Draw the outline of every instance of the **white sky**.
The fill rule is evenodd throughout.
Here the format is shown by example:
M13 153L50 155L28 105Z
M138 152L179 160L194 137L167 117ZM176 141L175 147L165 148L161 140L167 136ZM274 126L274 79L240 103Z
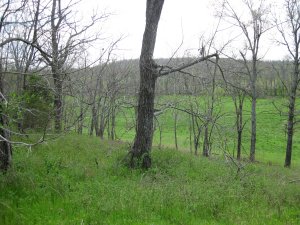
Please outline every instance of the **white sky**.
M216 27L217 21L214 16L213 0L165 0L165 2L159 24L156 46L154 56L155 58L172 56L183 40L183 43L176 55L177 57L186 56L189 54L196 54L199 47L199 39L204 34L207 38L211 35ZM103 31L106 35L116 39L122 35L124 38L118 45L118 59L125 59L138 58L140 53L145 21L146 0L82 0L79 10L82 11L84 16L91 14L92 10L98 8L98 12L108 12L114 14L105 22ZM286 54L282 48L278 48L270 44L273 37L269 35L262 42L264 59L283 59ZM226 35L219 35L218 39L222 42L226 42Z

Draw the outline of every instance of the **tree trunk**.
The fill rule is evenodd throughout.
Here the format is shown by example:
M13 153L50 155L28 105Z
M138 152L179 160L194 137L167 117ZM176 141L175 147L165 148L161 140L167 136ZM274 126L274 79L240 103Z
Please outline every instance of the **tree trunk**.
M150 71L142 71L141 74L141 84L138 104L138 108L137 127L135 141L132 149L132 153L131 166L134 167L135 165L134 159L140 159L142 164L141 163L142 168L147 168L151 167L151 160L150 153L152 145L153 132L153 128L154 108L155 86L156 78L151 74L154 73ZM145 66L143 70L149 70L150 67ZM144 76L145 72L146 72L147 76Z
M93 135L96 121L96 115L97 117L96 113L96 109L94 104L92 107L92 115L89 134L91 136Z
M174 113L174 136L175 146L176 150L178 150L178 146L177 131L177 123L178 113L175 109L173 113Z
M251 114L251 138L250 155L250 161L253 162L255 161L255 157L256 143L256 96L252 96Z
M4 95L3 90L2 68L2 63L0 61L0 91L2 94L0 98L0 127L1 125L0 131L0 135L3 137L0 139L5 139L0 141L0 171L4 172L5 173L10 167L12 163L12 147L9 141L10 141L10 134L7 130L3 129L7 126L7 120L4 109L6 104L4 99L2 95Z
M100 119L99 131L98 133L101 140L105 139L104 138L104 131L106 126L106 122L105 115L103 114L101 114Z
M250 161L253 162L255 161L256 140L256 111L257 93L256 88L257 70L257 59L255 54L253 52L252 67L252 74L250 78L251 94L251 98L252 102L251 107L251 137L250 156Z
M155 87L157 76L157 70L156 65L153 60L153 55L155 46L158 24L164 2L164 0L147 0L146 15L146 24L143 39L139 66L140 68L140 85L138 103L137 128L134 142L131 153L131 160L130 164L132 168L138 164L145 169L151 167L151 158L150 153L152 145L153 131L154 105L155 91Z
M234 98L235 111L236 115L236 122L237 140L237 159L240 160L241 158L242 139L243 127L243 105L245 96L243 93L239 93L238 92L237 97Z
M295 112L296 94L297 92L299 72L299 63L297 59L294 63L294 70L293 81L290 94L289 103L289 109L287 127L287 137L286 154L284 167L290 167L291 165L292 152L293 142L294 126L295 120L294 122ZM298 59L298 54L297 57Z
M238 130L237 135L238 133L237 142L237 160L240 160L241 158L241 154L242 140L242 130Z
M192 155L192 118L191 117L193 116L189 115L189 138L190 152Z
M292 94L290 97L289 102L289 109L287 127L287 140L286 151L285 162L284 166L286 167L290 167L291 166L292 150L293 142L294 124L294 119L295 101L295 95Z
M56 132L60 132L62 128L62 94L62 84L58 84L54 86L56 91L54 97L54 110L55 116L54 114L55 122L55 130Z
M77 133L81 135L82 135L83 131L83 119L84 121L83 114L83 107L81 102L80 109L80 114L78 120L78 128Z
M210 150L209 139L208 135L209 135L208 125L208 121L205 125L204 131L204 135L203 150L202 155L206 157L209 157Z
M51 39L52 55L51 70L54 82L54 87L55 91L54 98L54 121L55 131L57 132L61 132L62 126L61 122L62 120L62 88L63 84L61 72L61 64L59 58L58 33L58 28L55 24L56 16L56 0L52 1L51 22Z
M11 144L7 141L1 141L0 144L0 171L5 172L10 168L12 161L12 148ZM0 131L0 135L7 140L10 140L10 135L8 131L1 129ZM0 121L1 126L5 123L3 119L4 119L3 116L1 116Z
M111 140L115 140L115 135L116 137L115 133L115 129L116 117L116 110L115 105L113 102L111 109Z

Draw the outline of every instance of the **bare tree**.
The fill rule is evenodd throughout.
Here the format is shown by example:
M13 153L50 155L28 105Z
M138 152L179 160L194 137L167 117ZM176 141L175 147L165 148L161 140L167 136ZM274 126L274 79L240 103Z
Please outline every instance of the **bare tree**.
M290 84L286 86L288 86L289 101L288 110L287 131L287 136L286 153L284 167L291 167L292 152L293 146L294 126L296 122L295 117L295 110L296 102L297 90L299 86L300 78L300 67L299 69L300 61L300 2L297 0L285 0L284 6L285 10L285 17L283 22L277 17L276 22L277 29L281 35L281 39L283 40L279 42L286 47L292 60L293 65L293 69Z
M248 76L250 92L249 92L251 99L251 134L250 157L250 161L255 161L256 139L256 104L258 95L257 88L257 80L259 71L258 70L260 43L262 35L268 30L268 20L267 22L268 9L265 4L263 0L256 1L252 0L244 0L243 2L246 7L248 13L247 14L241 10L239 11L233 7L232 2L228 0L224 0L222 6L223 6L221 16L230 23L235 26L239 28L243 36L245 41L245 45L244 49L239 51L239 53L242 58L244 67L245 67L247 76Z
M5 96L4 83L4 75L7 70L7 52L5 52L3 43L6 41L4 33L5 27L9 25L9 20L10 16L17 13L17 12L21 12L24 8L25 2L14 3L13 1L8 0L3 3L1 3L0 8L0 37L1 35L0 44L1 44L0 49L0 127L1 125L0 132L0 171L6 172L10 168L12 161L12 148L10 140L10 135L11 137L10 131L8 128L8 122L7 109L8 101Z
M65 7L61 0L52 0L52 3L50 15L50 29L45 31L45 33L48 37L50 42L47 49L45 50L48 54L41 53L45 61L51 68L53 78L54 88L54 100L55 122L55 131L61 131L62 126L61 122L62 118L62 113L63 107L62 103L63 87L63 82L65 78L66 69L67 65L67 60L70 59L71 55L77 54L77 50L82 48L83 45L95 40L95 36L91 38L83 36L95 23L101 19L105 18L108 15L103 15L99 17L92 16L91 21L89 24L83 26L79 26L77 21L70 21L69 15L72 11L72 7L75 5L70 1Z

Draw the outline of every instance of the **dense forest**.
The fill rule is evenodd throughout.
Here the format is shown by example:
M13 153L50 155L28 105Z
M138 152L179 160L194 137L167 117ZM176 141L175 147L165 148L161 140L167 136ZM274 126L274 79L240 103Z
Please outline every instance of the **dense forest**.
M216 13L219 23L228 24L238 30L243 43L241 49L233 48L231 39L221 46L216 41L222 34L222 28L217 26L211 37L202 39L197 55L153 59L160 17L163 12L164 0L146 0L146 21L140 59L118 59L117 54L118 43L122 42L122 38L104 43L96 58L91 58L89 52L92 45L101 39L100 34L94 31L111 15L97 12L84 22L76 19L75 7L77 3L58 0L4 0L0 5L0 168L0 224L218 224L300 224L300 149L299 126L300 40L300 3L296 0L284 0L281 6L283 12L279 15L272 14L266 1L240 1L245 9L243 16L230 0L217 1ZM278 37L274 44L286 47L288 54L284 60L264 60L261 49L262 39L267 33L276 31Z

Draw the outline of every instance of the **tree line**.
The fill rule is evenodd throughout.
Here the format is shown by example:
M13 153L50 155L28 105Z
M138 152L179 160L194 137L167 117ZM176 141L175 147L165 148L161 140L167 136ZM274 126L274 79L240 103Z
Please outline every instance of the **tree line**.
M241 2L245 9L242 15L231 0L220 0L216 12L219 23L212 35L208 39L203 38L197 55L192 57L175 58L154 60L153 56L160 17L165 0L147 0L146 9L146 22L140 59L117 61L116 53L117 45L121 39L107 41L102 43L103 48L99 50L97 59L91 60L88 53L88 46L101 40L101 32L92 31L111 15L104 13L94 13L84 25L74 11L75 3L58 0L41 1L37 0L7 0L1 3L0 38L1 55L0 64L0 125L0 169L5 172L12 164L12 149L14 145L23 145L31 147L54 137L62 132L74 129L81 135L85 129L91 135L95 134L102 139L106 133L110 139L116 139L116 116L121 107L134 108L134 127L136 134L128 158L130 167L151 168L151 153L155 116L163 112L166 107L174 109L174 124L176 128L177 111L185 111L190 117L190 132L193 137L195 150L198 150L200 133L204 133L203 156L209 156L211 152L211 137L216 121L221 115L216 109L216 97L219 92L232 98L234 103L237 138L237 158L241 159L242 134L245 123L243 119L245 97L251 98L251 135L249 161L255 162L257 121L256 104L258 98L264 96L277 96L286 97L288 101L288 109L286 129L287 139L286 148L285 167L291 166L294 131L297 120L296 100L299 87L300 5L297 0L286 0L282 3L284 14L271 17L270 6L264 1L245 0ZM155 101L155 94L165 95L172 94L197 95L207 95L205 115L196 110L199 106L191 104L189 108L183 109L174 104L157 108ZM271 31L276 30L278 36L276 43L285 47L289 55L289 59L282 61L262 61L262 38ZM222 35L221 23L235 28L243 45L237 49L233 49L234 38L221 45L217 42L218 36ZM32 130L38 130L39 136L30 142L23 138L32 135ZM86 118L90 114L89 125L86 125ZM177 146L175 129L175 146Z

